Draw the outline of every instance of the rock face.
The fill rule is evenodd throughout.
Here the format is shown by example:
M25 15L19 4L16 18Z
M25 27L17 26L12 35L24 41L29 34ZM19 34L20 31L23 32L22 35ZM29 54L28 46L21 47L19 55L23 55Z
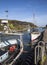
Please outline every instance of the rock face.
M47 42L47 28L44 33L43 39L46 44Z

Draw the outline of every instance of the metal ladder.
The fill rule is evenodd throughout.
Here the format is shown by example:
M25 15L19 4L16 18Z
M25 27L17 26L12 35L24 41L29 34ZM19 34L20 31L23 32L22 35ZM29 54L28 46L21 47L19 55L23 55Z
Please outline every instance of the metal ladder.
M35 65L39 65L38 64L41 60L42 65L43 65L45 53L45 42L41 41L39 41L37 46L35 48Z

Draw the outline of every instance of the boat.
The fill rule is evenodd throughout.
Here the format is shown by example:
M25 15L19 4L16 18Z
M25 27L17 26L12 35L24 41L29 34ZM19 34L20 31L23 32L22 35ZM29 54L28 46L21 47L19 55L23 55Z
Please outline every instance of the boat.
M3 65L7 65L8 62L8 64L12 62L13 64L14 60L16 61L22 53L23 51L23 42L21 41L22 39L22 35L24 34L20 33L13 33L15 34L11 33L4 33L0 34L0 63ZM16 39L16 36L20 36L20 38L18 39ZM21 44L18 44L18 40L20 43Z
M42 31L38 30L42 28L33 28L31 34L31 41L32 45L34 45L41 40L43 33L44 29L43 31L41 30Z
M31 39L32 43L36 43L39 39L38 38L40 37L41 33L37 32L32 32L31 35Z

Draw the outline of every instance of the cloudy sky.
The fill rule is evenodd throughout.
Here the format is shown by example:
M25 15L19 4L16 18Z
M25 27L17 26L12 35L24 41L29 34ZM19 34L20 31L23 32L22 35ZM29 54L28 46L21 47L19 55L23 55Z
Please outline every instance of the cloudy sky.
M8 19L10 19L15 20L13 19L18 20L27 21L28 22L32 22L39 26L45 26L47 23L47 0L0 0L0 20L1 18L4 19L6 18L6 14L8 14ZM4 12L7 10L8 10L8 13Z

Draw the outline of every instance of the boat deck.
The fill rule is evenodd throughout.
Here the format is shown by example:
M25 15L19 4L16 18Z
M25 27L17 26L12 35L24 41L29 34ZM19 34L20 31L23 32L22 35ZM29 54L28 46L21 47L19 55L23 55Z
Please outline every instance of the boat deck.
M2 55L7 51L0 50L0 56Z

